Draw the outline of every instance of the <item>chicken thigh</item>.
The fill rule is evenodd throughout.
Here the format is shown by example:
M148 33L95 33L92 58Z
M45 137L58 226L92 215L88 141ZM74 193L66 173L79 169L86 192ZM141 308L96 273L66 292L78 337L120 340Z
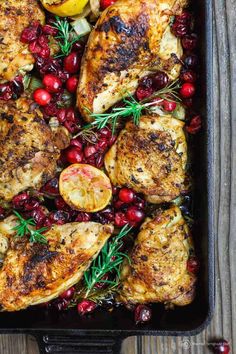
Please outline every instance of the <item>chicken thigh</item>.
M28 50L28 45L21 42L20 37L22 32L25 27L29 26L32 22L37 20L44 24L45 16L37 0L1 0L0 3L0 81L11 80L21 71L31 71L35 60Z
M135 0L119 0L103 12L89 38L87 48L83 58L80 80L77 95L77 104L82 114L87 121L92 121L88 111L95 113L101 113L105 111L123 98L128 92L133 94L138 86L139 79L153 71L162 70L166 71L172 80L178 77L180 69L179 59L182 57L182 49L180 41L170 31L170 22L173 15L180 13L186 4L186 0Z
M104 225L94 222L71 223L62 225L55 225L48 231L44 234L48 242L48 244L30 243L26 237L23 238L15 237L16 232L12 229L17 225L16 216L11 216L0 223L0 253L4 256L3 260L3 264L0 270L0 307L2 311L17 311L25 308L29 306L35 305L49 301L57 296L78 282L113 232L113 226L109 225Z
M121 274L121 290L119 300L123 302L137 303L160 302L183 306L193 302L195 291L196 276L187 270L187 262L189 257L194 251L189 229L182 216L179 208L174 206L167 210L161 211L152 219L148 218L142 226L130 255L131 263L125 261L122 267Z
M186 139L183 130L184 123L168 115L162 116L141 116L139 127L129 121L119 135L117 140L105 156L105 166L112 183L117 186L126 186L134 190L139 193L143 193L148 201L154 203L169 202L178 196L184 188L185 174L185 170L187 158L187 148Z
M0 149L1 153L0 158L0 198L6 201L10 201L15 195L24 190L31 187L36 189L41 187L44 183L55 175L57 166L57 161L60 155L60 149L66 148L69 143L69 138L67 130L63 127L59 128L55 134L52 130L45 122L40 111L37 109L30 113L30 102L22 98L15 102L9 102L0 101Z

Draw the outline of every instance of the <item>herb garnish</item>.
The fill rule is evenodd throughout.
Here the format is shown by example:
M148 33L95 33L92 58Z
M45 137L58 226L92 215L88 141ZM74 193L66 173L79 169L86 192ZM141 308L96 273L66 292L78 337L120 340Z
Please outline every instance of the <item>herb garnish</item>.
M91 267L85 272L84 277L85 282L86 286L86 292L85 297L87 298L94 287L97 283L104 283L109 285L113 288L118 286L119 282L120 274L120 266L125 257L129 260L129 256L119 251L123 245L122 238L126 236L130 232L132 228L127 225L125 225L121 230L117 236L115 236L113 240L107 242L103 248L102 248L101 252L97 258L93 261ZM104 275L112 271L116 271L116 278L114 281L105 279L103 279Z
M73 36L75 33L73 29L67 20L64 20L57 16L55 16L56 20L53 27L57 29L58 30L58 34L55 38L59 40L59 42L58 42L61 52L57 57L63 56L67 56L71 51L73 44L81 38L81 36Z
M155 106L157 104L153 99L157 98L174 101L181 101L178 95L177 91L180 87L178 79L163 88L159 90L154 93L149 97L139 102L130 94L125 98L123 100L124 106L120 107L113 107L110 113L92 113L89 109L85 108L90 115L91 118L94 118L94 121L84 127L84 129L89 129L95 126L97 129L101 129L111 123L112 128L112 133L114 134L118 120L121 118L125 118L131 116L135 125L139 125L141 115L144 110L151 110L151 106Z
M17 211L13 211L17 218L18 224L12 229L16 231L16 237L20 237L29 236L29 241L32 243L42 243L47 244L47 240L46 237L41 233L49 229L47 227L43 227L40 229L34 229L29 227L32 226L36 226L34 219L30 218L31 219L24 219Z

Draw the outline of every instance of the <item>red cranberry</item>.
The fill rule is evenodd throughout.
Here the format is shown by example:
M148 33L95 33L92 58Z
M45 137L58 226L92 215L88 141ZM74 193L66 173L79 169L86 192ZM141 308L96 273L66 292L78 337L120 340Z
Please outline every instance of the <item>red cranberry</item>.
M96 283L95 286L96 289L102 289L106 287L107 285L107 283L101 281L101 282ZM109 278L108 274L105 274L102 278L103 281L105 281L109 279Z
M97 305L96 303L90 300L84 300L80 302L77 306L77 310L79 315L83 316L94 311L96 309Z
M56 76L52 74L48 74L44 76L43 80L43 84L48 92L52 93L56 93L60 91L62 87L62 81Z
M195 68L197 66L198 62L198 58L197 56L192 54L193 55L189 55L184 58L184 64L189 68Z
M126 225L127 223L128 225L128 221L126 217L125 213L121 212L117 212L115 215L115 225L118 227L122 227Z
M99 129L99 135L104 138L109 139L112 135L112 133L110 129L106 127L104 129L103 127L100 131Z
M134 199L134 193L131 189L127 188L122 188L119 192L119 199L123 202L128 203L132 203Z
M64 126L70 133L74 133L78 132L80 127L79 126L79 125L72 121L68 120L66 120L63 125L64 125Z
M78 150L79 148L81 152L83 148L83 146L81 142L79 139L80 138L74 138L70 140L70 145L72 146L76 146Z
M112 186L112 194L115 195L118 193L118 187L114 186Z
M79 70L80 62L81 61L80 58L76 52L71 52L69 55L64 58L64 68L67 72L71 74L75 74Z
M59 197L56 197L54 201L55 205L58 210L67 210L69 207L61 196L57 196Z
M21 42L25 43L29 43L36 39L37 39L38 36L40 32L41 27L39 21L35 21L33 24L27 27L22 31L21 36L20 38Z
M188 98L192 97L195 93L195 86L191 83L184 83L181 88L180 91L181 96L184 98Z
M184 105L187 107L190 107L188 108L192 107L193 103L193 99L191 98L187 98L182 100Z
M189 258L187 262L187 268L188 272L196 274L199 270L200 265L199 262L198 258L196 256L193 256L189 257Z
M189 125L187 126L186 127L187 132L191 134L196 134L201 129L202 125L202 121L200 116L196 116L192 118Z
M197 44L197 35L195 34L191 34L189 35L183 36L182 40L182 44L183 48L190 51L194 49L195 49L195 48Z
M128 206L127 204L120 200L118 200L114 202L114 205L115 209L120 210L118 209L125 210L126 210Z
M104 155L100 154L99 153L96 157L95 162L95 167L99 168L98 169L102 168L102 167L104 164Z
M167 85L169 81L168 75L165 73L161 71L157 71L152 77L153 81L153 87L157 90L164 88Z
M66 121L66 117L67 111L65 108L62 108L58 110L57 115L58 120L61 124L65 122Z
M163 102L163 107L165 111L169 112L173 112L176 108L177 104L176 106L176 102L165 100Z
M46 216L44 208L42 206L38 206L38 207L34 209L31 213L31 215L37 225L41 225L41 224L43 220Z
M176 37L182 37L188 33L188 26L185 24L180 23L176 21L173 25L172 27L172 31Z
M75 76L73 76L69 78L66 82L66 89L71 93L75 93L77 89L78 83L78 78Z
M59 195L59 183L58 178L55 177L47 182L46 183L41 189L41 192L54 196L55 196Z
M192 18L191 14L189 12L185 11L180 15L176 16L175 21L176 19L176 22L184 24L189 24L191 22Z
M53 224L52 220L48 217L47 216L42 220L41 225L43 227L51 228L52 224Z
M49 92L44 89L40 88L39 88L35 90L33 94L34 101L39 105L42 106L44 106L50 103L52 97L51 96Z
M39 45L43 48L48 48L49 39L48 39L46 35L40 35L37 41L38 41Z
M100 0L100 4L101 10L104 10L108 7L114 4L117 0Z
M67 161L73 164L74 163L79 163L83 161L83 154L80 149L75 148L77 147L72 146L70 147L69 147L63 152Z
M0 220L3 220L5 217L5 212L4 207L3 209L0 205Z
M186 71L181 72L180 79L183 81L190 83L194 83L196 81L197 77L196 73L194 71L190 70Z
M62 210L58 210L58 211L50 213L49 217L52 222L53 223L58 225L62 225L68 222L70 217L70 216L68 212Z
M13 91L10 83L5 83L7 84L0 84L0 99L7 101L11 99L13 94Z
M111 146L114 144L117 138L117 136L116 135L112 135L110 139L109 138L109 142L108 145Z
M130 222L134 222L136 223L140 222L144 219L145 215L143 211L134 206L130 206L132 207L129 207L126 213L127 218Z
M42 29L43 33L47 35L51 35L53 36L57 35L58 31L55 27L50 26L50 25L47 24L43 26Z
M40 56L43 58L48 58L50 55L50 49L48 48L42 48L38 54Z
M152 314L151 310L148 306L144 305L138 305L135 309L134 318L135 316L135 322L136 324L140 323L144 323L150 321L152 316Z
M62 311L66 309L67 309L69 302L68 300L64 299L59 299L53 302L53 307L55 307L58 311Z
M145 201L140 197L139 196L135 196L135 198L134 202L135 206L136 206L140 209L145 209L146 205Z
M139 86L136 91L136 96L139 101L141 101L149 97L153 94L154 90L153 88L144 88L141 86Z
M226 340L223 340L219 341L220 342L214 344L214 350L216 354L229 354L230 352L230 348L229 344Z
M45 116L48 117L56 117L58 114L58 109L55 104L56 103L51 103L47 104L45 107L44 105L43 111Z
M75 221L78 222L87 222L91 220L91 215L87 213L83 212L80 212L76 217Z
M62 299L71 300L69 299L73 298L73 296L75 292L75 288L73 287L72 287L68 289L59 295L60 298Z
M82 54L84 50L84 44L82 42L78 41L74 43L72 47L72 50L79 53L80 54Z
M95 154L97 151L97 150L94 145L90 145L86 147L85 146L84 153L84 154L86 158L90 157L90 156Z
M101 151L105 151L107 149L108 145L108 143L106 139L105 138L101 138L96 145L96 149Z
M40 204L38 199L33 197L31 197L25 201L24 206L24 210L27 211L31 211L38 207L39 207Z
M22 209L24 207L25 203L30 197L28 193L26 192L24 192L16 196L14 196L12 202L14 210L15 209Z

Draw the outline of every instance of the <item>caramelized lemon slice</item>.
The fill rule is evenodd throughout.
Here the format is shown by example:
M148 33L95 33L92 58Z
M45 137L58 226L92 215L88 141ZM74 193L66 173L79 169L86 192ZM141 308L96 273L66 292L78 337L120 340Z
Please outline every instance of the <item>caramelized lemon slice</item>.
M88 2L88 0L41 0L42 4L46 10L56 15L64 17L69 16L74 16L80 14L83 10L85 6Z
M63 170L60 176L59 183L60 194L68 205L69 205L74 209L87 212L96 212L105 208L109 202L112 196L112 188L110 180L105 173L98 169L90 165L86 164L73 164Z

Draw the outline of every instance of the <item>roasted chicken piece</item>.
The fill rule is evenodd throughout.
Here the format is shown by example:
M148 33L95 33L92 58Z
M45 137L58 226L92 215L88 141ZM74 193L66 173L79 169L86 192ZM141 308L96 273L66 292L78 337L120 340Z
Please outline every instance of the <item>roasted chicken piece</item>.
M174 206L167 210L161 211L152 219L148 218L141 227L141 230L137 237L135 244L130 256L132 263L125 261L122 266L121 275L121 291L119 300L123 302L137 303L158 302L173 304L179 306L187 305L193 301L195 293L195 289L196 277L193 273L189 273L187 269L187 261L189 257L194 251L189 229L182 216L179 208Z
M94 222L71 223L62 225L54 225L50 230L45 233L48 244L30 243L27 238L21 238L15 237L15 231L11 229L17 224L15 216L11 216L0 223L0 251L4 256L2 268L0 270L0 308L4 311L15 311L23 309L29 306L46 302L56 297L61 293L78 282L113 232L113 226L109 225L104 225Z
M44 24L45 16L37 0L1 0L0 5L0 80L11 80L20 72L29 71L33 69L34 59L28 50L28 44L25 44L20 41L20 37L22 32L25 27L29 26L32 22L37 20Z
M102 113L119 101L129 92L133 95L138 85L139 79L153 71L162 70L166 71L172 80L178 77L180 69L179 59L182 55L182 49L180 40L173 35L170 30L170 22L173 15L180 13L185 5L187 0L138 0L119 0L103 12L89 38L87 48L82 61L81 73L77 96L77 103L83 116L88 121L92 120L88 112L98 113Z
M69 138L67 130L64 127L58 128L55 133L45 122L40 111L34 108L32 112L30 106L30 102L22 98L15 102L9 102L0 101L0 198L8 202L18 193L30 187L37 189L41 187L46 181L52 178L55 174L57 166L57 161L60 155L60 150L68 146L69 142Z
M154 203L168 202L177 197L184 188L185 171L187 156L187 146L185 136L183 130L184 123L168 115L162 117L155 115L141 117L139 127L129 121L121 132L117 140L107 153L105 157L105 166L112 183L117 186L126 186L131 188L140 193L143 193L148 201Z

